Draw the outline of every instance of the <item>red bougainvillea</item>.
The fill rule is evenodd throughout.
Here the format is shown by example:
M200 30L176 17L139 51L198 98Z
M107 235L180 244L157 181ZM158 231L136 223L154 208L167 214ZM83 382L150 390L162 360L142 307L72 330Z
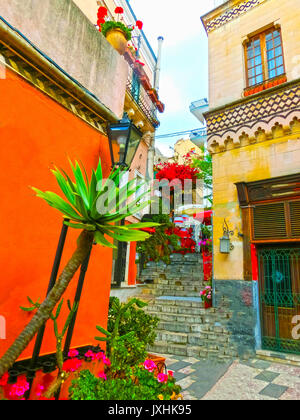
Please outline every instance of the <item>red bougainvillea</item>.
M185 179L196 180L199 172L198 170L187 165L181 165L177 163L171 163L167 162L162 164L157 165L158 171L156 175L156 179L161 180L166 179L171 182L172 181L178 179L176 180L184 181Z

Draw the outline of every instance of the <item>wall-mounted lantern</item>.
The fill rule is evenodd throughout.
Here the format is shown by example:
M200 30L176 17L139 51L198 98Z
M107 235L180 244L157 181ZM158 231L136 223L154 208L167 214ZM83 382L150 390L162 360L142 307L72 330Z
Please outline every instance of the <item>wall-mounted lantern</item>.
M226 220L227 219L224 219L223 228L223 236L224 237L220 238L220 253L225 254L229 254L234 248L233 244L231 244L230 239L230 235L233 236L234 234L234 232L229 230Z
M133 123L128 117L126 113L121 121L115 124L110 124L107 129L108 133L110 148L112 163L113 166L121 166L129 169L138 147L141 141L143 134Z

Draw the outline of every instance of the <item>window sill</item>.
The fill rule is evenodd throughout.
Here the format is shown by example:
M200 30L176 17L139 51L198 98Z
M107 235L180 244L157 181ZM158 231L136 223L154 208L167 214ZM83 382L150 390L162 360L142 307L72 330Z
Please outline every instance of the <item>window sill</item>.
M244 97L247 97L263 91L269 89L287 82L287 78L285 74L275 78L267 80L260 84L255 86L247 87L244 91Z

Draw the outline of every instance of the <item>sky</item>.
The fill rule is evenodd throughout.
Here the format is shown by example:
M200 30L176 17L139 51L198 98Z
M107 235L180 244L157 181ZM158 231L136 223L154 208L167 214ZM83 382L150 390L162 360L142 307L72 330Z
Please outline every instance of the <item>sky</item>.
M129 0L136 15L144 24L143 30L156 54L157 48L157 37L161 35L164 39L162 54L162 61L159 93L160 99L166 106L165 113L159 114L160 128L156 131L158 135L200 128L202 124L190 113L189 108L191 102L208 97L208 50L207 35L200 19L203 14L213 9L213 0ZM156 139L156 145L164 155L172 155L172 149L170 149L180 137L167 139Z

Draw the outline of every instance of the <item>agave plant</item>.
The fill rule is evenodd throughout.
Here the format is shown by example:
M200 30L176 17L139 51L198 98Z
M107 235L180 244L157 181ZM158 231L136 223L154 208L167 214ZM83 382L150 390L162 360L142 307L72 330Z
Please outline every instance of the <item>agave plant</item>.
M153 223L142 223L118 227L117 223L129 216L141 211L150 202L146 200L141 205L140 200L149 190L128 204L128 199L134 195L143 185L135 186L135 179L119 187L122 173L121 169L113 169L108 178L103 180L101 163L100 159L96 170L93 170L90 180L82 164L70 162L75 181L73 182L66 172L57 168L52 171L65 198L61 197L53 192L43 192L35 188L36 195L44 200L51 206L60 211L65 219L64 223L73 228L82 230L77 241L77 248L61 273L55 285L28 324L0 360L0 378L10 368L38 331L50 317L52 312L64 293L75 274L89 253L94 243L113 248L113 240L126 242L137 241L142 241L148 238L149 234L138 229L158 225ZM99 209L108 209L100 214Z

